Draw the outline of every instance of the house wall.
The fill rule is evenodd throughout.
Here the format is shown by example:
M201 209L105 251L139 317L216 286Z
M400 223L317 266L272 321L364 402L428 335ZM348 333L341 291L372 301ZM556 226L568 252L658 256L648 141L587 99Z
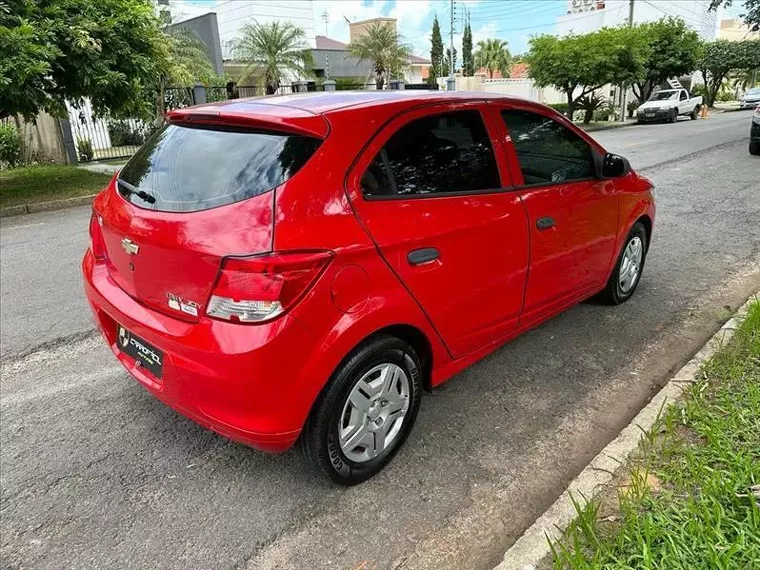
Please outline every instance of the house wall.
M552 87L538 88L530 78L509 79L488 79L478 76L472 77L456 77L456 91L481 91L497 93L514 96L546 104L562 103L566 102L565 95Z
M344 50L325 50L313 49L312 54L314 61L314 70L324 72L326 68L326 58L329 58L329 75L331 78L342 77L357 77L363 80L370 76L372 72L372 64L368 61L364 61L360 62L358 58L350 55Z
M206 47L206 51L217 74L222 74L223 70L222 65L222 53L218 25L217 15L212 12L173 24L166 27L168 31L179 28L190 30L203 42Z

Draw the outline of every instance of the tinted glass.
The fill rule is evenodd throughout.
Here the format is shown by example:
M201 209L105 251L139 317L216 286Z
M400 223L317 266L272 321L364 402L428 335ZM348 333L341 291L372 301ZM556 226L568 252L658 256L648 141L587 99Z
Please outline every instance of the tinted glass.
M688 96L686 92L681 92L680 96L680 100L684 100L688 99Z
M479 111L460 111L429 116L414 120L401 128L393 135L362 177L362 190L365 196L426 195L494 189L501 187L498 171L489 138Z
M679 93L676 91L660 91L655 93L651 96L649 100L653 101L662 100L667 100L675 98Z
M502 117L509 132L512 143L515 147L525 184L553 184L594 177L596 172L591 149L578 135L552 119L539 114L520 110L502 111Z
M191 127L176 125L169 125L154 133L119 173L118 190L129 201L141 207L155 210L179 212L196 211L233 203L261 194L279 185L295 174L315 152L321 141L315 138L265 131Z

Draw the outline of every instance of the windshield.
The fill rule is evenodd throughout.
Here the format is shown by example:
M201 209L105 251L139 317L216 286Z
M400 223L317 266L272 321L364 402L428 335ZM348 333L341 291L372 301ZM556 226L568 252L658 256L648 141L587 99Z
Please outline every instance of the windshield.
M280 185L297 172L309 159L321 143L321 139L272 131L238 129L226 127L184 126L170 124L153 134L121 171L117 180L118 191L125 199L143 208L174 212L187 212L207 209L240 201L260 194Z
M747 91L746 95L750 95L752 96L756 95L760 95L760 88L752 88Z
M677 97L679 92L677 91L660 91L655 93L651 96L649 100L652 101L666 100L673 99Z

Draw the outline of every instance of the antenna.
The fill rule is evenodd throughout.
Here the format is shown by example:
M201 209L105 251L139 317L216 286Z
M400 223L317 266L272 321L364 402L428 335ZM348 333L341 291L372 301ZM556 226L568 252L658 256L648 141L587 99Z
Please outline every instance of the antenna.
M325 9L325 11L321 14L321 18L325 24L325 35L327 38L328 32L328 25L330 18L327 9Z
M350 26L351 22L347 16L343 15L344 20L345 20Z

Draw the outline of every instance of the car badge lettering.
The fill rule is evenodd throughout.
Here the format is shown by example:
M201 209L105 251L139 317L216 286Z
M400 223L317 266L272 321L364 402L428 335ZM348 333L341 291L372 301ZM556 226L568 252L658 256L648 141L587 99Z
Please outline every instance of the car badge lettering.
M199 313L199 304L193 301L184 299L172 293L167 293L168 306L173 309L197 317Z

